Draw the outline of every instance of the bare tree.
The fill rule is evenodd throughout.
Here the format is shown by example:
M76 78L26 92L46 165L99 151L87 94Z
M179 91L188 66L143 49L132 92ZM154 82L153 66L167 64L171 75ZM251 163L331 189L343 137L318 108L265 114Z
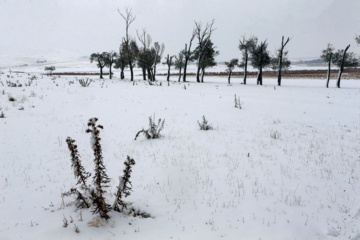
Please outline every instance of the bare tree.
M170 69L172 65L173 67L174 63L172 59L176 56L169 56L169 54L167 54L167 57L165 59L164 65L165 63L168 67L167 77L167 81L169 82L170 76Z
M156 69L157 64L161 62L161 60L163 53L165 49L165 46L163 42L161 45L157 42L154 43L155 56L153 64L153 74L152 78L153 77L152 81L155 81Z
M247 39L243 36L242 40L239 40L239 50L242 51L242 61L239 66L243 68L244 68L244 73L243 84L247 85L246 84L247 76L247 68L248 64L249 56L251 49L255 47L257 44L258 39L254 36L252 36Z
M187 66L188 62L191 61L192 57L192 50L191 52L192 41L194 40L195 36L195 30L193 30L193 32L189 42L189 47L186 43L185 45L184 54L184 67L183 82L186 82Z
M219 55L219 51L215 50L216 47L214 45L211 40L210 38L202 48L200 52L200 50L199 45L194 51L194 59L199 59L199 55L202 54L202 57L200 63L198 60L197 64L198 68L200 68L201 73L201 77L200 82L203 83L205 73L205 69L213 67L217 65L216 60L215 62L215 57Z
M138 66L142 69L143 79L144 80L146 80L146 72L148 69L148 65L150 64L148 61L149 57L148 57L150 45L152 41L151 37L146 31L146 29L143 29L141 34L139 34L138 30L137 33L138 39L142 45L141 49L140 47L139 49L138 62Z
M251 49L251 56L250 60L253 67L258 69L259 70L257 78L257 84L260 85L258 84L262 85L262 74L263 68L269 65L271 61L269 53L267 49L267 45L268 47L266 40L265 41L256 46Z
M179 52L178 56L175 56L175 60L174 65L176 70L177 68L179 71L179 75L178 82L180 82L182 73L182 69L184 68L185 63L184 54L185 56L184 51L185 50L183 50Z
M56 68L55 67L55 66L45 66L45 71L48 71L48 75L50 75L51 77L53 70L54 72Z
M327 48L323 50L322 51L322 56L321 54L320 58L328 63L327 79L326 86L328 89L329 85L331 69L331 64L334 53L334 47L329 43L328 42Z
M119 51L118 57L116 59L115 63L114 68L119 69L120 69L120 79L124 79L125 78L124 74L124 70L128 65L127 60L125 56L124 51L125 46L123 42L120 46Z
M112 79L112 66L115 62L117 58L118 57L116 52L112 51L111 51L107 53L106 52L105 59L105 66L109 67L109 79Z
M125 48L126 52L127 60L128 61L131 74L131 81L133 81L133 77L134 77L133 73L134 59L133 53L134 53L133 49L131 49L131 42L129 36L129 28L131 24L135 21L136 17L132 12L132 9L126 8L125 11L125 13L122 13L118 8L118 11L121 17L124 19L126 28L126 34L124 38Z
M234 69L238 64L239 59L235 58L233 59L231 59L230 62L225 62L225 64L227 67L226 71L229 73L228 78L228 83L230 86L230 80L232 72Z
M339 71L337 81L337 87L340 88L340 84L341 78L342 73L345 67L354 67L358 66L358 62L356 58L355 59L355 55L353 52L347 53L347 52L350 47L350 45L349 45L344 49L346 50L338 50L334 55L333 60L334 64L338 66L339 67Z
M97 62L97 67L101 68L100 69L100 77L102 80L103 76L103 68L105 67L106 63L105 61L107 53L105 52L101 53L101 54L99 53L95 53L91 54L90 59L91 64L93 61Z
M278 66L278 86L281 86L281 76L283 65L283 59L284 49L286 45L287 45L290 40L289 36L285 41L284 43L284 36L282 36L282 39L281 46L278 50L278 61L279 59ZM286 53L287 55L287 52Z
M197 58L198 66L197 70L196 77L197 82L200 82L200 73L201 67L199 63L201 63L205 53L205 49L207 44L210 39L212 34L215 29L213 27L215 20L211 20L213 21L211 23L207 23L204 29L201 23L202 22L195 22L195 35L198 41L198 47L197 45L198 54Z

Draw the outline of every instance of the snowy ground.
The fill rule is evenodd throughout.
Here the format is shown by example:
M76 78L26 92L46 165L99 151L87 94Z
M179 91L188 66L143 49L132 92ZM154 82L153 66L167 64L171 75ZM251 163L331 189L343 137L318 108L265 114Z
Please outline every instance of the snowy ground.
M332 81L330 89L324 88L325 80L283 79L283 87L277 87L274 79L264 79L264 86L257 86L254 79L248 79L248 85L240 85L240 79L233 79L233 85L228 87L226 78L205 78L206 83L197 85L191 77L189 83L170 83L162 82L162 86L150 86L137 77L135 86L129 81L95 79L88 88L81 87L74 77L55 77L41 76L44 67L22 69L25 73L9 73L6 67L0 75L0 110L6 117L0 119L0 189L0 239L200 239L360 239L360 80L343 80L341 89L337 89ZM136 160L132 175L133 192L126 200L135 207L151 214L152 218L143 219L111 212L111 220L99 227L89 226L89 222L99 220L86 209L76 211L72 198L61 198L61 194L74 186L75 182L71 168L70 155L65 140L68 136L76 139L85 169L92 172L93 167L89 136L85 131L87 120L97 116L104 129L101 133L105 165L112 180L107 196L108 202L112 203L125 158L128 154ZM148 125L148 117L154 114L166 120L162 139L147 140L142 136L134 142L135 133ZM204 114L214 130L200 132L197 122ZM238 95L243 106L241 110L234 107L234 94ZM22 83L22 87L8 87L5 82L9 80ZM24 85L33 74L38 78L28 87ZM69 219L69 227L63 228L63 218ZM71 67L80 69L85 66L78 64ZM75 225L79 228L80 233L75 233ZM14 102L8 100L10 96L16 98Z

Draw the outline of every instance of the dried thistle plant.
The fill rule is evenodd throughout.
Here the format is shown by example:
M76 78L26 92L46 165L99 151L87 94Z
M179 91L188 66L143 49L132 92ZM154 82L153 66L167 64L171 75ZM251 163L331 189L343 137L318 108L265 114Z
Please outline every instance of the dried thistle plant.
M126 209L127 207L125 203L122 198L130 195L132 185L130 179L132 170L132 166L136 164L135 163L134 159L133 159L128 156L127 155L127 159L124 163L125 167L124 171L123 169L124 175L121 177L119 177L119 184L117 188L118 190L116 194L116 198L113 204L112 208L116 211L122 212L124 208Z
M101 138L99 137L100 131L99 129L103 129L103 125L97 125L98 118L91 118L88 123L88 128L85 133L91 133L91 146L93 150L94 156L94 163L95 165L94 170L93 183L95 187L96 191L96 197L94 198L94 202L96 206L92 214L99 213L101 218L109 219L108 213L110 210L110 205L107 204L104 197L105 192L105 188L109 187L108 182L109 184L110 180L106 173L106 169L104 165L102 153L102 148L100 142Z

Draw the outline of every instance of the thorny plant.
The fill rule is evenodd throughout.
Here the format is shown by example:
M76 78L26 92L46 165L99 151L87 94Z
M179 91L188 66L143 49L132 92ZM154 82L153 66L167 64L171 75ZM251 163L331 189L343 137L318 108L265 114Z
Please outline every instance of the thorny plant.
M110 218L108 212L112 209L119 212L123 212L124 209L127 209L127 204L122 199L130 195L131 189L132 191L130 177L131 177L132 167L135 163L134 159L127 157L127 161L124 162L125 166L124 175L119 177L120 181L114 203L112 207L106 203L105 194L106 193L105 188L109 187L110 179L107 175L105 166L103 161L102 148L100 142L101 138L99 137L100 129L103 129L103 126L97 124L98 118L91 118L88 123L88 128L85 133L91 133L91 145L94 156L94 175L92 181L92 186L87 183L87 179L92 175L86 171L82 164L80 155L74 140L69 137L66 140L70 152L71 160L75 178L79 187L73 187L68 192L61 194L64 196L75 195L76 197L75 203L77 208L93 208L92 214L99 213L100 217L107 220ZM147 217L151 215L145 213L140 214L141 217ZM128 211L128 214L132 213L136 211L133 208Z

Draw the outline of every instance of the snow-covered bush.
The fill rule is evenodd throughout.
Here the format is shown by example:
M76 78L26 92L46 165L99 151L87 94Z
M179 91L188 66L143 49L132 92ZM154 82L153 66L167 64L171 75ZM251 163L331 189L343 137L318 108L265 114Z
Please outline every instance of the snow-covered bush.
M152 119L150 115L149 120L149 129L145 130L143 129L139 131L136 135L134 140L136 140L140 134L141 133L143 133L145 135L147 139L151 139L160 138L161 136L160 132L164 129L165 118L162 122L159 118L157 125L155 122L155 113L153 119Z
M278 140L281 136L281 135L278 131L273 131L270 133L270 137L276 140L277 138Z
M205 117L204 115L203 118L203 119L201 123L198 121L198 124L200 128L200 130L212 130L213 128L212 126L208 124L208 122Z

